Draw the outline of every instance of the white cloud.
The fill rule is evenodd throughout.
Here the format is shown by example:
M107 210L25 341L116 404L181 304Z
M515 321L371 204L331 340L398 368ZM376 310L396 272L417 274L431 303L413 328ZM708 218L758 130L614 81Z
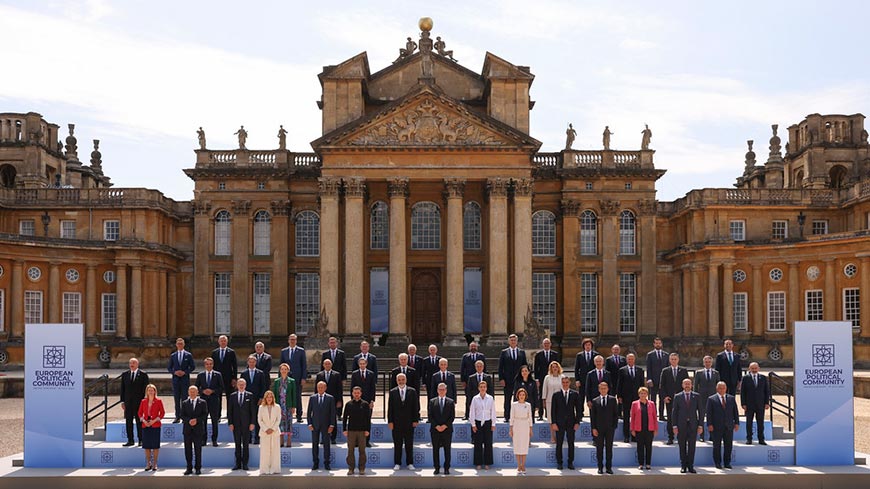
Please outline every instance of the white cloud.
M648 50L656 48L658 46L657 43L647 40L638 39L632 38L625 38L620 43L620 47L627 50Z

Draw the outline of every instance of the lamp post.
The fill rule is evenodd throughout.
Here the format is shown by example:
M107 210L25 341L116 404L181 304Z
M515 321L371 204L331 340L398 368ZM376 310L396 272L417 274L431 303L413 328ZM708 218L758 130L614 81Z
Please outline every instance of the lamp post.
M44 230L44 236L48 237L48 228L51 221L51 217L48 215L47 211L44 211L43 215L41 216L41 220Z
M800 233L800 237L803 238L804 236L804 227L806 220L806 214L805 216L801 210L797 217L797 220L799 225Z

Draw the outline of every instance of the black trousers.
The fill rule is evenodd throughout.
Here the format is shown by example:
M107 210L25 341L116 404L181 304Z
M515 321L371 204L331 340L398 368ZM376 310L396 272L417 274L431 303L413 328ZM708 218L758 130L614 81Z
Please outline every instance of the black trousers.
M189 470L195 469L200 471L202 464L201 457L203 444L202 442L203 436L193 431L184 434L184 450L187 468ZM195 463L193 458L195 455Z
M216 442L218 438L219 426L221 414L221 396L211 395L213 396L203 396L207 403L210 419L211 417L212 431L212 437L211 435L212 442ZM203 444L206 444L208 435L207 429L205 429L202 436Z
M509 385L506 383L503 389L504 397L503 401L504 401L503 407L504 411L504 416L505 420L509 420L510 416L510 412L513 394L514 385L512 384Z
M235 447L235 461L236 465L247 465L249 458L249 446L251 435L251 431L248 430L248 426L239 426L235 426L233 431Z
M637 446L637 457L639 465L651 465L651 454L654 432L646 430L644 431L636 432Z
M568 463L573 464L575 452L575 431L573 425L569 425L564 429L560 429L555 432L556 440L556 458L557 464L561 465L563 462L563 444L566 438L568 443Z
M298 423L302 423L302 381L301 376L298 378L290 376L295 380L296 393L295 397L296 413L296 419Z
M135 427L136 438L141 444L142 438L142 427L140 419L138 416L139 403L135 403L135 406L125 404L124 416L126 423L126 429L127 439L129 443L134 443L134 423Z
M622 412L623 428L623 439L630 438L630 415L632 402L637 399L629 399L623 398L623 402L620 406Z
M753 436L753 418L756 422L757 436L758 441L764 441L764 408L758 409L752 406L747 405L745 412L746 418L746 431L747 441L751 441Z
M665 409L664 396L656 382L649 390L649 399L656 403L658 407L658 412L659 418L664 417Z
M181 405L183 401L188 395L188 389L190 385L190 381L189 376L179 377L173 374L172 377L172 386L175 410L174 415L176 419L181 419ZM136 409L138 409L137 405Z
M260 399L257 399L254 408L253 419L254 429L251 433L251 442L257 444L259 443L259 432L260 428L257 413L258 415L259 405Z
M608 469L612 469L613 447L614 429L606 429L604 430L599 430L599 435L595 439L596 451L599 469L605 467Z
M328 426L319 430L316 429L311 432L312 446L312 456L314 465L319 465L320 461L319 454L319 445L322 443L323 447L324 465L330 465L331 449L331 436L328 430ZM334 429L333 432L338 431Z
M412 426L402 427L393 426L392 436L394 448L394 465L402 465L402 453L404 449L406 464L411 465L413 464L413 447L414 429Z
M697 432L698 426L696 423L687 423L678 427L679 430L677 435L681 464L682 467L690 468L694 466L696 444L698 436Z
M336 416L337 420L342 420L342 411L343 405L339 403L336 409ZM332 444L337 444L338 430L336 426L331 435ZM367 437L366 441L368 442L370 437ZM257 428L259 431L259 426Z
M733 383L726 381L726 392L732 396L736 396L737 383Z
M673 441L674 437L672 418L673 404L673 397L671 397L671 403L666 403L667 422L666 426L668 439L669 441Z
M430 430L433 450L433 464L435 469L439 469L441 467L440 462L440 452L443 447L444 454L444 468L449 469L451 465L452 430L447 429L443 432L439 432L435 430Z
M546 404L546 400L543 395L543 381L538 381L538 388L539 398L537 401L537 409L539 418L543 418L545 412L545 408L547 408ZM534 413L531 414L534 415Z
M493 446L492 419L484 422L475 421L475 425L478 430L473 435L474 450L473 453L473 463L475 466L480 465L493 465Z
M716 465L720 465L724 460L724 464L730 465L733 446L733 429L715 429L711 434L710 432L710 437L713 443L713 460ZM724 441L724 458L722 449L722 447Z

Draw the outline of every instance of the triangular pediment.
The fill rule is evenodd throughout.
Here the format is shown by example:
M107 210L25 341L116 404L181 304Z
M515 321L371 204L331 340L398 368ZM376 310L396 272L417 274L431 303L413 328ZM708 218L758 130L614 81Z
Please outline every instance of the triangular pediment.
M458 148L465 147L503 149L537 149L542 144L533 138L490 117L470 110L461 103L447 96L436 87L421 84L417 89L376 113L340 127L311 143L316 151L327 148L353 148L428 147Z

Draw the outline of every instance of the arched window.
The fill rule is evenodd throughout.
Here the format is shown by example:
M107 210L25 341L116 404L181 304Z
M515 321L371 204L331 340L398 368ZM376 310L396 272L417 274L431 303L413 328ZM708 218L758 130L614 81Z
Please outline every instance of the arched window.
M271 254L271 216L266 210L259 210L254 216L253 235L254 239L253 248L253 254L260 256L267 256Z
M836 189L842 188L845 186L847 178L847 172L846 168L841 165L836 165L831 168L829 173L830 183L831 188Z
M465 250L477 250L481 249L481 236L482 232L481 223L481 210L480 205L475 202L469 202L464 205L463 220L463 241Z
M389 217L387 204L383 201L378 201L371 207L370 224L370 246L372 250L381 250L388 249L389 245Z
M795 188L800 188L803 186L804 174L803 170L801 169L800 169L795 172L794 180L792 183L792 187Z
M552 212L544 210L534 213L532 217L532 246L533 256L554 256L556 251L556 232L555 217Z
M436 250L440 249L441 226L440 211L437 205L432 202L421 202L413 205L411 216L411 249L416 250Z
M592 210L586 210L581 213L580 220L580 239L581 255L597 255L597 216Z
M619 222L619 255L636 255L636 219L634 213L628 210L621 211Z
M231 255L231 222L230 213L226 210L220 210L215 216L215 232L214 253L218 256L227 256Z
M308 209L297 214L296 219L295 247L296 251L296 256L319 256L319 215L315 212Z
M0 167L0 185L4 188L15 188L15 182L17 174L15 167L9 164L5 164Z

